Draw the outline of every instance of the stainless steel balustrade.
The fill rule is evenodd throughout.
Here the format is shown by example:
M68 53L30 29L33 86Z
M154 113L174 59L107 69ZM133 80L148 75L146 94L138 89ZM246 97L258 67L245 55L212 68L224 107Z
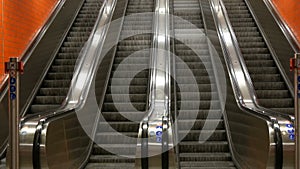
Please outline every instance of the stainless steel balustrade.
M148 148L146 153L140 143L138 143L137 154L147 155L149 168L157 168L164 167L175 168L175 153L173 149L173 135L171 117L170 113L171 95L171 67L170 44L170 33L169 0L156 0L153 27L153 44L151 53L150 74L149 108L147 115L141 123L139 133L139 138L143 138L144 123L148 125L147 132L148 137L147 140ZM164 132L162 135L162 141L160 142L155 139L160 136L158 136L151 134L156 132L158 127L162 127ZM141 168L142 166L143 160L136 160L136 168ZM161 123L161 126L157 125Z
M71 86L66 99L60 109L53 112L46 113L41 116L34 116L29 118L23 119L20 131L20 147L22 159L21 160L21 168L80 168L83 164L89 154L92 143L80 124L80 122L77 117L76 111L89 107L87 98L90 93L90 89L93 85L91 79L95 76L99 63L103 58L99 57L102 50L103 42L105 38L110 20L116 4L116 0L105 0L99 13L97 21L86 45L82 50L79 62L73 75ZM94 130L94 123L82 125L89 125L90 130ZM87 114L87 118L91 118L91 121L95 119ZM93 105L98 105L95 103L90 103Z
M290 159L291 151L293 144L287 137L285 130L285 124L293 124L293 117L266 109L257 105L255 94L251 80L246 68L238 46L237 41L228 18L226 10L221 0L209 0L211 10L212 8L213 15L221 43L227 66L231 80L231 83L234 88L234 93L236 101L243 110L248 113L242 114L237 114L228 110L225 117L228 119L227 125L229 129L229 134L231 139L233 154L236 162L238 162L241 168L255 168L258 166L265 168L281 168L280 164L285 168L290 168L291 163ZM258 156L258 155L252 151L260 151L257 145L266 144L265 153ZM245 121L250 122L255 126L250 128L241 124ZM259 141L255 144L248 143L250 140L254 141L254 140ZM277 139L282 139L283 143L277 142L276 144ZM279 151L283 145L283 154ZM247 133L247 136L243 136L243 133ZM254 130L257 128L260 132ZM258 140L255 138L262 138ZM237 136L240 137L238 140Z

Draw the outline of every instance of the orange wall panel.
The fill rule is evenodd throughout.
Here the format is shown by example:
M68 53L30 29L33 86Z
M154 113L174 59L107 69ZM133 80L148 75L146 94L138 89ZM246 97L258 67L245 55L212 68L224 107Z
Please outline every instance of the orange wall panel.
M3 80L4 68L4 54L3 43L4 45L3 40L4 36L3 35L3 21L2 17L3 13L3 9L2 2L4 0L2 0L0 4L0 85L2 80Z
M299 43L300 41L300 18L299 20L300 12L300 0L272 0L280 14L289 26L290 28L293 32L298 41Z
M48 18L53 8L59 0L8 0L0 0L0 52L0 84L3 77L4 69L4 62L8 61L8 57L19 57L23 54L27 47L44 24Z

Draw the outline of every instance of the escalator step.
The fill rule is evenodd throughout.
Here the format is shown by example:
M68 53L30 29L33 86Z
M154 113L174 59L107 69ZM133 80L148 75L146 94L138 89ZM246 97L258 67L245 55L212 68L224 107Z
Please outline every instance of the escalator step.
M54 88L56 89L52 88L41 88L40 91L40 96L47 96L49 95L54 96L65 95L63 96L67 95L67 94L69 90L68 88Z
M116 152L119 154L117 155L130 156L135 155L136 151L136 144L104 144L100 144L98 145L94 145L93 148L93 154L104 155L111 155L115 154L112 152ZM114 165L116 165L115 163Z
M118 112L102 112L102 116L108 121L112 122L113 121L128 121L128 119L132 120L133 121L141 121L144 117L146 115L142 113L138 114L135 112L122 112L121 114Z
M65 98L65 96L37 96L34 101L37 104L52 104L50 103L57 104L61 104Z
M203 152L228 152L229 150L228 142L224 141L207 141L200 144L199 145L199 141L187 141L179 143L179 148L181 152L185 153L189 153L194 152L194 153Z
M129 88L130 93L139 94L143 94L147 93L147 86L143 85L126 86L119 85L117 86L108 86L107 93L108 94L126 94L126 90L127 92Z
M201 130L205 125L205 128L214 128L218 130L221 129L219 130L223 129L224 125L224 121L219 119L203 119L205 120L199 119L201 120L195 119L192 120L188 119L184 119L186 120L181 119L179 120L178 121L178 125L181 131L182 130L189 130L187 129L196 130Z
M134 162L130 162L128 161L125 163L118 163L118 165L114 164L117 162L115 161L112 163L104 163L94 162L88 163L86 167L84 168L89 169L120 169L129 168L133 168L135 167L135 163Z
M184 120L193 119L220 119L221 116L222 118L222 114L220 110L201 110L197 111L193 110L180 110L179 112L179 116L178 118L183 120L186 119Z
M105 132L101 133L97 133L95 140L96 143L99 144L132 144L136 143L136 139L138 136L138 134L136 133L128 133L122 132L122 134L121 134L117 132Z
M189 131L181 130L179 133L179 137L184 137L183 141L221 141L226 139L226 131L224 130L195 130ZM189 134L186 134L187 133Z
M135 160L133 157L132 159L124 157L123 158L121 157L117 157L113 155L98 155L94 156L91 156L90 161L90 162L95 163L125 163L123 164L128 163L134 163L135 161ZM115 166L110 166L113 167ZM122 167L122 164L121 165Z
M211 169L235 169L234 164L232 161L208 161L206 162L181 162L180 165L181 165L183 169L188 169L186 168L192 169L196 168Z
M231 156L230 153L196 153L181 153L179 159L180 157L180 161L212 161L227 161L231 160Z
M138 102L130 103L132 102L125 103L121 102L117 103L109 103L105 102L103 106L103 111L115 111L115 112L123 110L121 111L132 111L134 112L139 111L143 111L146 107L146 103L142 102Z

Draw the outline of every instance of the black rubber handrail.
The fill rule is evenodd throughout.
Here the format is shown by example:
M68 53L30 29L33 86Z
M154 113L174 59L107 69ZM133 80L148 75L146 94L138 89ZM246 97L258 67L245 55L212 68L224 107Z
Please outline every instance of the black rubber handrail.
M275 161L275 169L282 169L283 167L283 143L281 131L279 127L275 126L274 127L274 139L276 152Z
M141 163L142 169L148 169L149 167L148 150L148 129L149 127L148 122L144 122L141 127L142 127L142 131L141 148Z
M169 118L167 117L163 117L162 121L163 127L162 144L162 156L161 161L162 165L162 169L168 169L169 167L169 158L168 143L169 145L168 124Z
M33 146L32 155L32 159L33 169L41 169L40 156L40 145L41 137L42 125L39 125L37 128L36 133L35 131L33 144L34 145L36 146Z

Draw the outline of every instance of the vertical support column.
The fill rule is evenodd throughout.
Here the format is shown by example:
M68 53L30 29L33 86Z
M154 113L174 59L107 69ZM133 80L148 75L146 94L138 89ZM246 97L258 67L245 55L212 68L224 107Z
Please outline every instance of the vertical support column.
M23 71L23 67L22 63L18 61L18 58L10 58L10 61L5 63L5 72L9 74L9 138L8 157L7 155L8 162L7 164L10 169L19 169L19 73Z
M300 120L300 80L300 53L296 53L294 58L291 58L290 61L290 70L295 72L294 73L295 95L295 122L294 126L295 130L295 169L300 169L300 137L299 130L300 124L299 126Z

